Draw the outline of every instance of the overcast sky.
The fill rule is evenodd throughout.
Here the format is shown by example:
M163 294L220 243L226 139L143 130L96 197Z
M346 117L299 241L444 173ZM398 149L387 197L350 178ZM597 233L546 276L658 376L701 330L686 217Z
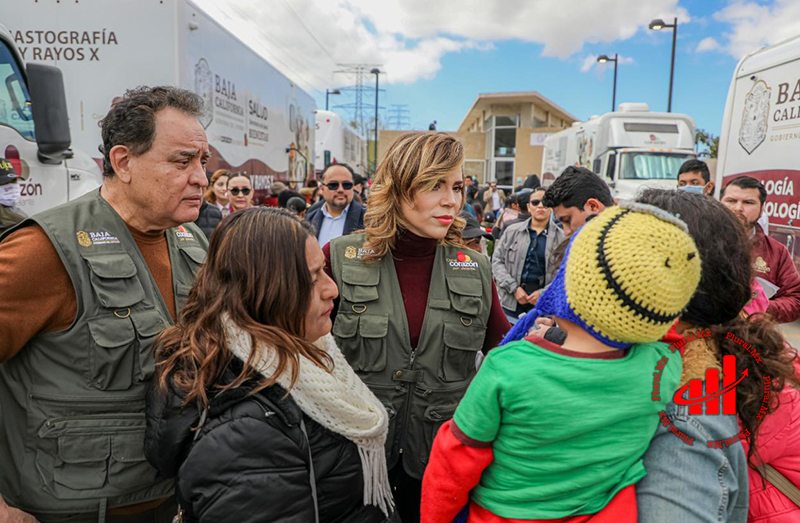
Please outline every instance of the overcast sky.
M341 63L381 64L381 119L387 123L392 106L406 103L412 128L425 128L434 119L442 130L456 130L478 93L533 90L543 94L580 119L611 110L612 66L596 64L597 55L620 53L617 102L648 102L652 110L667 110L671 31L652 32L647 26L652 19L679 20L673 111L692 115L700 127L718 134L731 77L739 58L758 48L800 34L800 1L656 0L274 0L194 0L317 99L319 108L325 108L325 90L352 84L353 79L339 72ZM352 101L345 96L331 97L331 104L346 104Z

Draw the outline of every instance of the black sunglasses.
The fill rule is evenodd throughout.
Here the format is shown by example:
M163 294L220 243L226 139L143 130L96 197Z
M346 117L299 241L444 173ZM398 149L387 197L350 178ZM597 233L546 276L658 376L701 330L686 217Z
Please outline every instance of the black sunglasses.
M540 199L533 199L529 201L529 204L535 207L536 207L543 203L541 202L544 200Z
M326 184L324 184L328 189L334 191L339 189L340 182L333 181ZM354 182L342 182L341 185L344 190L351 190L354 186Z
M229 191L232 195L237 196L238 196L240 192L244 195L246 196L250 194L251 190L251 188L239 188L233 187L235 188L230 188Z

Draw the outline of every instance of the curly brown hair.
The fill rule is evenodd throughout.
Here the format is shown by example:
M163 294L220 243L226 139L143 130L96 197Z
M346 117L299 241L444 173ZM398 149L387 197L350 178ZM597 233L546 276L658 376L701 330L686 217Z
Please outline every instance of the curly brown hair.
M277 355L277 367L274 375L261 380L252 393L274 384L284 372L290 372L292 387L298 378L300 354L323 368L331 370L332 362L328 354L304 339L304 320L310 304L313 284L305 256L307 239L314 236L312 226L284 208L254 207L230 215L221 222L212 236L206 260L197 273L189 296L176 324L163 332L154 344L158 386L165 391L170 380L177 389L186 393L184 405L199 403L202 408L208 406L208 390L234 388L257 374L251 365L260 358L257 341L262 341L275 350ZM235 325L250 334L254 348L237 377L231 383L219 383L220 377L234 356L226 346L224 316Z
M751 298L751 246L740 222L725 206L707 196L672 190L647 189L637 198L638 202L653 205L679 216L686 224L700 254L702 265L701 279L696 292L681 317L682 321L709 330L721 357L728 354L736 356L736 372L738 376L747 369L749 378L736 385L736 406L742 428L750 432L748 461L753 467L757 453L756 444L759 428L764 418L759 412L762 404L764 377L771 377L771 392L768 413L778 409L778 392L796 380L792 363L793 351L786 343L776 323L763 314L756 314L746 318L741 317L741 311ZM728 337L728 332L750 344L760 357L760 364L748 350Z
M364 259L378 260L384 257L395 246L398 230L408 228L401 209L402 202L412 204L418 191L430 191L445 175L462 166L464 158L464 147L458 140L447 134L438 132L408 132L398 137L387 152L377 169L374 181L370 189L369 203L364 218L366 237L364 249L374 251ZM455 218L441 244L467 248L460 234L466 223L458 214L464 206L464 198L462 198Z

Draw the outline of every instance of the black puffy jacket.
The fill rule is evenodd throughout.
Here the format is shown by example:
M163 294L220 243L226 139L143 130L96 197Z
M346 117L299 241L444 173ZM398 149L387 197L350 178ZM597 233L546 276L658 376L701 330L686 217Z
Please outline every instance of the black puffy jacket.
M355 444L323 427L304 414L290 396L282 400L285 390L276 385L249 397L254 382L247 382L240 387L222 392L212 399L206 421L196 442L192 428L198 425L200 417L196 408L181 409L182 396L173 390L166 394L153 389L148 397L145 449L148 461L163 474L169 477L177 476L176 495L187 522L214 523L315 523L315 517L309 467L309 441L312 453L320 523L381 523L389 521L377 507L363 505L363 480L361 462ZM228 384L235 375L229 370L225 377ZM307 436L300 426L303 419Z
M195 220L195 224L203 231L207 238L210 238L215 228L223 218L222 214L218 207L203 200L197 220Z

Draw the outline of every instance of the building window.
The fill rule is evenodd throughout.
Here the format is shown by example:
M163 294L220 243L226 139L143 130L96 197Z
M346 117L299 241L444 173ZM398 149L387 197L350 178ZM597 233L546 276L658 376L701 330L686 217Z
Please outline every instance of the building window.
M515 157L516 139L516 128L496 128L494 131L494 157Z
M513 187L514 175L514 160L495 160L495 179L499 185L509 186Z
M517 127L517 117L501 116L494 116L494 123L495 127Z
M534 117L533 127L535 128L539 128L548 127L547 122L544 120Z

